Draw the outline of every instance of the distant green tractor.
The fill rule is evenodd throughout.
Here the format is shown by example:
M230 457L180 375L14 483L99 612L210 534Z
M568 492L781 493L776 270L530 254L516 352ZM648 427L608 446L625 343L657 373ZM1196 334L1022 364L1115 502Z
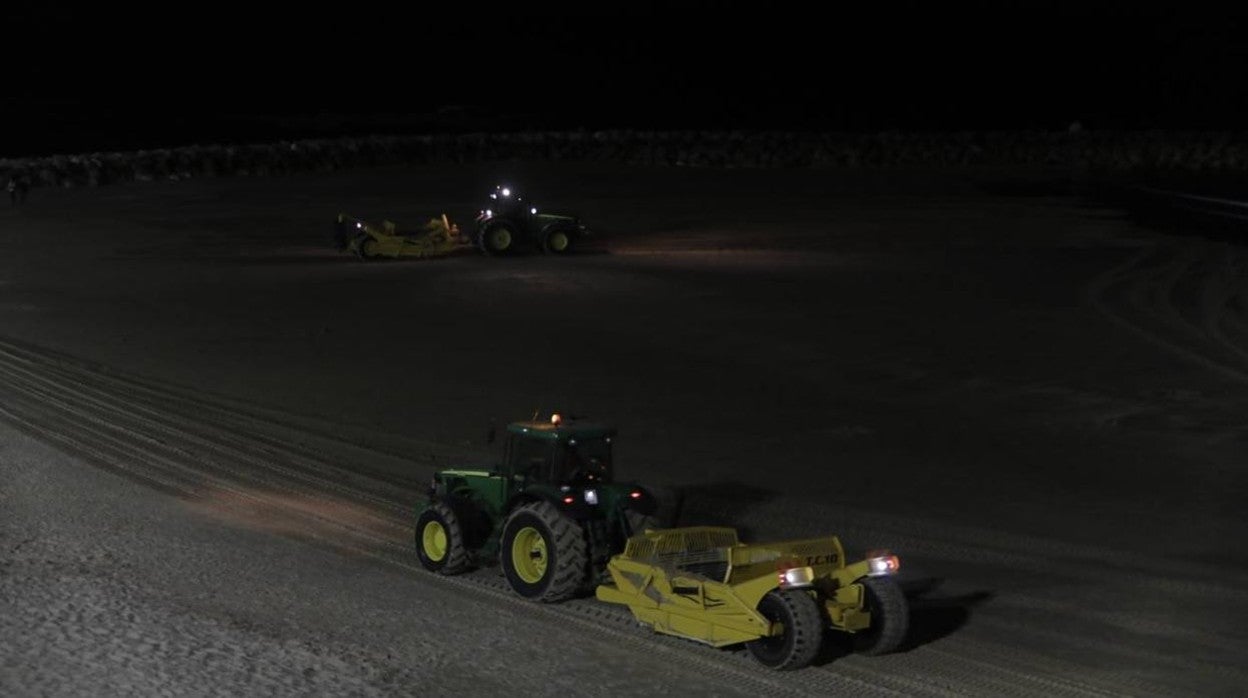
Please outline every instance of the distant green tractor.
M415 548L424 568L446 575L460 574L496 557L511 588L522 597L544 602L556 602L592 592L605 573L610 557L623 551L628 538L657 526L658 501L652 492L636 484L614 481L612 448L617 429L603 424L561 419L557 413L547 421L520 421L507 425L501 464L482 469L448 469L435 474L426 500L416 507Z
M489 196L490 201L479 212L476 218L476 231L473 238L481 251L492 256L511 255L523 249L538 249L552 255L566 255L574 252L591 233L579 217L573 214L539 210L517 192L508 187L498 186Z

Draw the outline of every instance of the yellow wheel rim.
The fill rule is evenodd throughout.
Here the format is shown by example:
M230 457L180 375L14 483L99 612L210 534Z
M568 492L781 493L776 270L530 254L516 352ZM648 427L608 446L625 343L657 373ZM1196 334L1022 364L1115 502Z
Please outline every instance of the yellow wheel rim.
M440 522L430 521L424 528L422 532L422 545L427 557L432 561L439 562L444 559L447 553L448 544L446 530Z
M502 250L510 247L512 236L510 230L504 227L495 227L490 234L491 247L496 250Z
M546 541L539 531L532 527L525 527L518 532L513 540L511 555L513 568L522 581L529 584L536 584L546 575L548 559Z
M549 241L550 249L557 252L563 252L569 247L569 238L567 234L563 232L555 232L550 235Z

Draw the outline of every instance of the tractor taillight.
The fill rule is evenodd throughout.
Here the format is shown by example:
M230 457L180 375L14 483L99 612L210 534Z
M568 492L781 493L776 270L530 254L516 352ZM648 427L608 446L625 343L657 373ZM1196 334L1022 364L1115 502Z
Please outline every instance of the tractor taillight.
M641 491L635 490L629 493L630 498L635 499L639 499L643 496Z
M562 500L564 504L569 504L569 505L574 503L575 499L573 496L565 496Z

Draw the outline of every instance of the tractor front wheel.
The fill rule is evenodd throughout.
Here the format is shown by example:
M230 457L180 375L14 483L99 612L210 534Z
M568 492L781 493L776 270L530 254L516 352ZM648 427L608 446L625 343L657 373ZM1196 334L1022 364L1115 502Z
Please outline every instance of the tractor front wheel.
M904 593L894 579L887 577L867 577L861 583L865 589L866 607L871 616L869 628L854 635L854 648L856 652L870 656L886 654L895 650L905 639L908 632L909 614L908 604Z
M500 563L510 587L522 597L544 602L557 602L572 598L583 586L587 575L588 561L585 537L580 525L559 512L549 502L539 501L518 507L508 518L502 533L500 549Z
M808 666L817 655L822 645L823 629L823 620L816 602L809 592L794 590L773 590L765 595L759 603L757 610L775 626L779 626L780 634L768 636L747 643L747 648L753 657L764 666L777 670L792 670Z
M426 569L446 575L452 575L464 571L468 566L469 559L464 544L462 528L458 518L451 508L440 502L436 502L427 508L418 518L415 530L415 543L419 560Z
M563 229L557 228L547 233L543 241L543 247L544 251L550 254L567 254L571 252L573 245L573 238L571 233Z

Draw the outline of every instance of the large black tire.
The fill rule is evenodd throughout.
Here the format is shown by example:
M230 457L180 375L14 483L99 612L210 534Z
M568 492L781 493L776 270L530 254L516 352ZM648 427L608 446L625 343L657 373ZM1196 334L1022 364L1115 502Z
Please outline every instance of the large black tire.
M573 232L563 228L557 228L547 231L542 240L542 248L545 253L557 255L570 254L573 250L575 239Z
M758 605L758 611L772 622L782 624L784 631L781 635L762 638L747 643L747 648L752 656L762 665L775 670L792 670L808 666L820 652L823 636L823 619L817 604L809 592L794 590L787 591L773 590L765 595Z
M509 585L520 596L542 602L558 602L572 598L583 588L588 574L588 556L584 532L579 524L563 515L547 502L539 501L520 506L509 515L502 532L500 550L500 563Z
M871 625L867 630L856 633L853 638L854 650L859 653L870 656L886 654L898 648L907 636L909 621L909 607L904 593L894 579L889 577L867 577L861 582L865 589L866 608L871 614Z
M662 528L657 516L643 514L634 510L628 509L625 512L625 517L630 527L629 537L642 534L645 530Z
M657 503L656 509L652 514L656 521L655 528L673 528L681 525L681 515L684 503L684 494L681 489L666 486L648 485L646 489Z
M372 260L378 257L377 249L378 243L373 237L367 234L362 234L352 241L351 246L356 256L363 260Z
M469 557L464 544L463 530L459 519L451 508L440 502L435 502L418 517L415 529L415 542L417 554L421 563L426 569L446 575L459 574L469 567Z
M516 247L520 237L519 232L513 224L501 221L489 224L481 231L479 239L479 246L487 255L498 256L510 254Z

